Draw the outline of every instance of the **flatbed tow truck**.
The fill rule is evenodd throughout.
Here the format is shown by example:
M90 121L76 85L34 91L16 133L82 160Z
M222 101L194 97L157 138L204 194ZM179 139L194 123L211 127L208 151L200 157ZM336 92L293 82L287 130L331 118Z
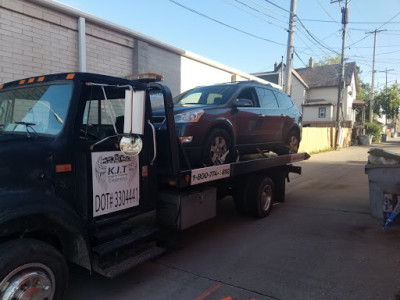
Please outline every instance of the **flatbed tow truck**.
M133 80L88 73L65 73L33 77L0 85L0 299L63 299L68 281L68 262L112 278L143 262L156 257L164 251L156 233L166 227L182 230L215 216L217 196L231 194L240 213L258 217L268 216L274 202L283 202L285 197L285 183L289 173L301 173L301 168L291 164L310 158L307 153L302 153L269 157L260 156L241 159L232 163L193 169L188 161L175 129L172 97L168 87L152 77L140 78ZM168 130L158 131L152 123L152 101L162 96ZM150 212L157 216L153 226L140 226L136 220Z

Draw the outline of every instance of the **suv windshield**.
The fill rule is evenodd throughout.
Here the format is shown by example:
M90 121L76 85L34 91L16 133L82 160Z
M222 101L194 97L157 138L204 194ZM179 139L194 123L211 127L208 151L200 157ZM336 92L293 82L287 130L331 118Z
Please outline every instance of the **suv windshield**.
M49 85L32 86L9 90L0 91L0 132L14 132L18 133L22 132L26 133L28 131L40 134L56 135L60 132L63 126L72 93L73 84L53 84Z
M233 85L216 85L212 86L208 86L195 88L179 95L174 98L174 105L177 107L182 106L199 105L219 105L227 103L236 89L238 88Z

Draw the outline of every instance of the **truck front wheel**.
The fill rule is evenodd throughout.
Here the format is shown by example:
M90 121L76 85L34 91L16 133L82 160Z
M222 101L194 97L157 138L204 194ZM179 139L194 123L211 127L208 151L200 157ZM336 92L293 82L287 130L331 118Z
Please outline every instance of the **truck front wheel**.
M0 299L6 300L17 299L63 299L67 284L68 278L68 269L64 257L53 247L41 241L30 239L21 239L6 242L0 245Z

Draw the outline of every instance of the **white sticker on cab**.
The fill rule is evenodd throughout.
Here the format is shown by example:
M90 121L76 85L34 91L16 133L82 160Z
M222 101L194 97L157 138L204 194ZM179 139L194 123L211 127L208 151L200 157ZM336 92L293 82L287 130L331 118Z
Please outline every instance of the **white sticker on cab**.
M93 217L111 213L133 207L139 205L139 161L137 156L133 157L127 156L119 151L110 151L106 152L96 152L92 153L92 172L93 194Z

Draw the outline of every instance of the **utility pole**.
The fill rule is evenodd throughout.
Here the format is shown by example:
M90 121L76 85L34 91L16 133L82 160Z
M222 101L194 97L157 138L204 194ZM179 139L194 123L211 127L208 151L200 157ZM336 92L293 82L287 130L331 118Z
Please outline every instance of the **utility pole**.
M388 81L387 77L387 73L391 71L394 71L394 69L389 69L389 71L386 67L386 70L380 71L377 72L385 72L386 73L386 77L385 88L387 88Z
M285 82L285 87L284 91L289 95L291 90L291 70L293 62L294 44L295 23L296 11L297 0L291 0L290 14L289 19L288 41L287 49L286 62L286 68L285 73L286 77Z
M371 32L367 32L367 34L375 33L374 34L374 44L373 53L372 72L371 92L369 107L369 122L372 122L373 120L373 116L374 96L374 86L375 68L375 63L376 49L376 45L377 33L385 30L379 30L375 29L375 30Z
M342 41L341 64L341 72L339 78L338 90L338 94L336 114L336 120L335 124L336 129L335 136L335 150L337 150L339 145L339 135L341 122L340 118L340 114L342 107L343 95L343 91L345 87L345 49L347 32L348 14L348 0L345 0L345 7L341 9L342 13L342 22L343 26L342 33Z
M281 60L281 70L280 74L281 72L280 77L281 75L280 81L280 83L283 87L284 83L283 70L284 69L283 65L283 61L284 59L282 55Z

